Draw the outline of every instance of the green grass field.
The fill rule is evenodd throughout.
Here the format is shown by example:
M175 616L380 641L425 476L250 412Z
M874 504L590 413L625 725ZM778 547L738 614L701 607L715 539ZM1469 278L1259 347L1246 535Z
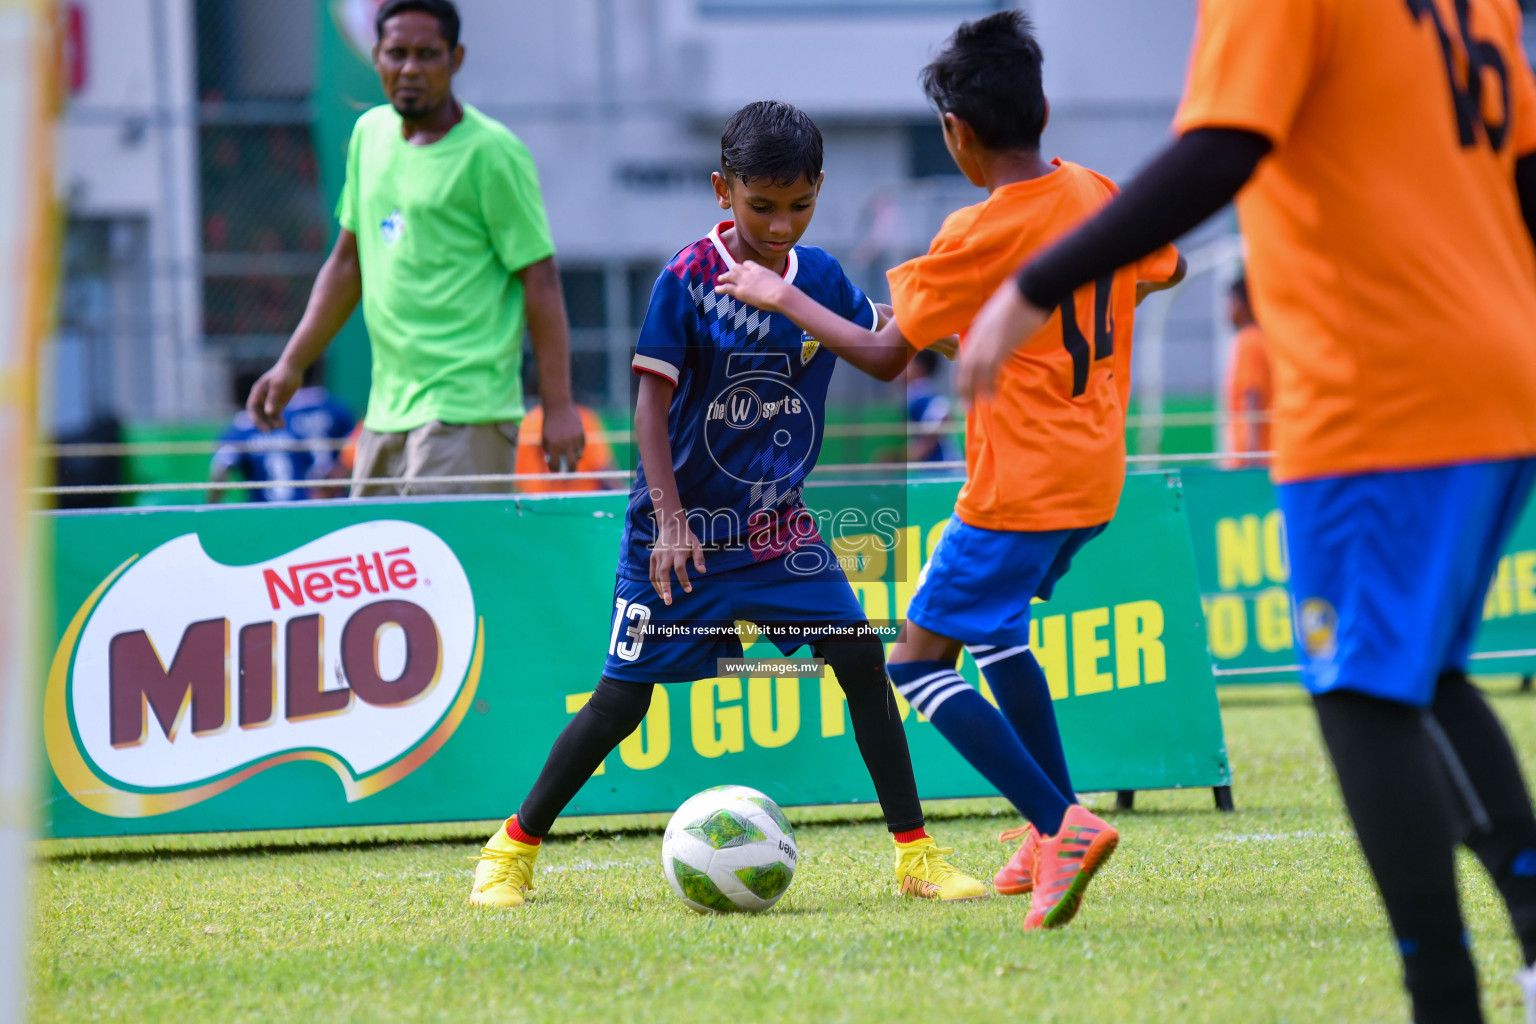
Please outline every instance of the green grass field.
M1395 954L1372 885L1344 819L1308 706L1294 687L1224 691L1223 711L1236 781L1237 814L1216 814L1208 791L1142 793L1135 812L1114 814L1122 845L1070 928L1024 935L1025 901L1006 898L948 907L904 901L892 895L889 841L865 808L791 810L801 850L799 877L776 910L758 917L698 917L673 897L659 870L660 817L565 820L540 857L539 901L517 912L486 912L465 905L473 858L493 824L41 843L36 861L31 1006L35 1022L99 1020L194 1021L956 1021L1403 1022ZM1463 864L1464 891L1491 1021L1519 1020L1516 948L1495 891L1470 857ZM1017 822L999 800L934 804L930 828L975 873L989 875L1007 856L995 833ZM1532 774L1536 774L1536 700L1494 680L1495 701Z

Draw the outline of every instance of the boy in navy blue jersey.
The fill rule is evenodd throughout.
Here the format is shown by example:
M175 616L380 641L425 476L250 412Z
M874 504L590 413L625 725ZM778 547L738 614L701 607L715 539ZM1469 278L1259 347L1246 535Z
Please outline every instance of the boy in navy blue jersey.
M734 215L673 257L655 284L633 363L641 381L634 428L642 465L633 489L620 550L607 661L593 696L561 734L520 809L488 842L477 865L471 903L496 906L520 906L531 892L533 867L541 838L599 764L645 718L656 683L688 682L716 675L716 659L743 654L734 622L753 621L787 655L807 643L832 667L844 691L855 735L895 841L897 886L907 896L951 900L984 896L983 885L953 868L925 830L905 735L885 673L883 645L865 626L865 614L802 498L803 485L820 452L826 394L837 356L788 320L715 293L716 279L743 261L759 262L843 317L874 330L883 320L878 310L822 249L795 245L812 218L822 179L822 139L807 115L785 103L751 103L731 117L722 136L722 171L712 176L717 202ZM844 351L852 365L889 381L913 354L904 346Z

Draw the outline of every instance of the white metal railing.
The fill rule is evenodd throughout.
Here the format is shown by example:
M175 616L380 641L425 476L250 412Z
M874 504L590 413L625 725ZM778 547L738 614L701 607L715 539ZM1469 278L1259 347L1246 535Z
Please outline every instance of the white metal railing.
M29 493L40 496L65 496L243 491L259 490L280 486L318 490L350 488L354 483L380 487L427 484L465 486L527 482L562 482L596 480L633 480L634 471L616 469L559 473L520 473L371 478L360 480L348 478L272 481L208 481L45 486L30 488ZM967 466L963 460L937 462L909 463L900 462L835 464L816 467L817 475L897 473L912 476L925 476L937 472L963 472ZM1208 452L1127 456L1127 465L1153 467L1159 464L1193 464L1218 462L1231 458L1227 453ZM1268 461L1273 453L1245 453L1244 459Z

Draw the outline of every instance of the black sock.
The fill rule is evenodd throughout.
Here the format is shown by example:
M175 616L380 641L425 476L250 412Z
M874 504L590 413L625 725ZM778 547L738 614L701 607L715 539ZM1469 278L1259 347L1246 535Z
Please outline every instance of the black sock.
M890 832L905 832L923 827L924 821L905 732L885 668L884 647L876 637L863 637L856 639L823 641L815 646L815 653L830 665L845 694L858 748L869 771Z
M556 818L607 756L641 723L649 709L654 684L619 682L603 677L585 707L580 709L556 740L538 777L518 812L518 826L529 835L541 838L548 833Z
M1362 848L1380 890L1403 959L1405 983L1413 1003L1415 1024L1476 1024L1481 1021L1477 979L1459 909L1454 856L1463 832L1463 816L1445 761L1426 725L1427 711L1345 690L1314 697L1320 728L1337 773L1343 796Z
M1463 671L1441 675L1431 711L1453 748L1480 805L1481 816L1468 809L1470 829L1466 842L1489 872L1505 901L1527 965L1536 962L1536 818L1517 758L1497 717Z

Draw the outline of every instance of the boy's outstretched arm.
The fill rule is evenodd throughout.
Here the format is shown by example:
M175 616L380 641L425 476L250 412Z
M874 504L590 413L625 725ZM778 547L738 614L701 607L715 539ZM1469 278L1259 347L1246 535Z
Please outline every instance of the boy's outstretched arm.
M668 413L675 388L670 380L652 373L643 373L641 379L635 414L635 437L651 496L656 526L656 538L649 561L649 578L665 605L672 604L672 580L674 572L684 592L693 590L688 571L689 561L700 575L706 571L701 544L688 526L675 478L672 447L668 431Z
M1137 281L1136 305L1140 305L1149 295L1171 289L1182 283L1188 274L1188 262L1181 252L1177 260L1177 266L1172 276L1163 281Z
M888 320L876 331L861 327L817 302L804 292L761 265L748 261L737 265L719 277L715 290L757 308L785 315L851 365L883 381L893 381L900 375L917 351L902 334L894 320Z
M1027 264L1016 280L1005 281L975 318L956 381L963 400L991 394L1000 369L1014 349L1041 327L1064 297L1095 277L1133 263L1194 228L1233 199L1273 146L1266 136L1244 129L1202 128L1188 131L1153 161L1093 218Z

